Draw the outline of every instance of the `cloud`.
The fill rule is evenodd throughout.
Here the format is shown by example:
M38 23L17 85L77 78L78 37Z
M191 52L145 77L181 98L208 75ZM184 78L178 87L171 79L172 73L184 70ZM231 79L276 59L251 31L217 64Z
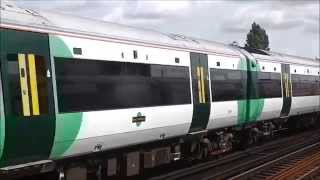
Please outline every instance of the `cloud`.
M127 23L132 25L139 24L155 24L160 23L169 19L177 19L185 16L191 6L192 2L188 1L166 1L165 3L162 1L132 1L128 0L126 3L113 9L112 13L107 14L103 19L107 21L114 21Z
M306 23L309 21L319 21L319 14L316 13L320 11L319 10L318 1L311 1L307 3L301 3L301 1L291 1L275 2L267 2L255 3L243 6L236 10L234 14L227 19L221 25L221 30L233 33L246 32L250 27L252 22L256 22L261 25L265 28L272 31L286 30L308 26L315 23ZM309 27L306 29L310 29Z
M303 27L304 32L309 33L315 34L319 34L320 30L320 28L319 23L314 23L315 22L311 23L305 23L305 25ZM320 39L319 40L320 42Z

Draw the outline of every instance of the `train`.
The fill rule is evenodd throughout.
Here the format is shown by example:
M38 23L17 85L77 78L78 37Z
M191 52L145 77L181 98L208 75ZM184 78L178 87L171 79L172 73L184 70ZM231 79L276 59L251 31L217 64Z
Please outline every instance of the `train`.
M292 126L298 127L312 126L319 121L320 103L320 60L295 56L275 52L219 43L177 34L162 33L153 30L143 29L52 12L24 8L5 2L0 4L1 8L0 35L0 112L0 174L4 175L48 172L57 170L60 179L66 176L68 180L84 178L89 167L102 171L108 176L122 175L129 176L137 175L144 169L152 168L186 158L199 159L229 151L237 145L248 146L258 141L262 137L269 137L282 128Z

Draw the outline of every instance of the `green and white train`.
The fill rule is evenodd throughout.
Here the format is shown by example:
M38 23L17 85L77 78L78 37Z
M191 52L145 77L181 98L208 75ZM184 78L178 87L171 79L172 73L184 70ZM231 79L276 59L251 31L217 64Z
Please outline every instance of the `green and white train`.
M173 34L167 34L65 15L22 8L2 3L0 20L0 63L1 69L0 80L0 173L10 174L11 170L24 172L26 168L39 168L42 172L49 168L58 169L72 179L76 167L84 173L91 162L107 170L109 176L123 173L129 176L138 174L143 168L150 168L182 158L193 157L204 157L210 154L217 154L232 149L240 133L242 143L252 144L259 136L270 136L290 122L302 125L316 123L320 108L319 61L266 51L242 48ZM308 116L308 121L303 120Z

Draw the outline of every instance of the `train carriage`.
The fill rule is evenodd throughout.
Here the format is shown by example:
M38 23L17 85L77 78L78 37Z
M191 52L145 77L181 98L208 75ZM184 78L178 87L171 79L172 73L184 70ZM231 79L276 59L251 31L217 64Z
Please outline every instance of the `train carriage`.
M128 166L127 175L139 174L139 169L152 167L188 156L202 156L209 152L213 154L225 151L232 148L234 134L241 132L245 138L250 138L259 132L269 134L292 118L307 114L314 119L320 110L319 61L260 50L242 48L174 34L165 34L153 31L64 15L21 8L5 3L1 5L0 38L1 81L0 110L0 166L4 172L22 167L57 162L57 169L64 168L80 159L79 164L90 155L104 159L113 167L122 162L134 164L135 168ZM267 126L269 131L265 132L259 126ZM140 157L144 163L140 165Z

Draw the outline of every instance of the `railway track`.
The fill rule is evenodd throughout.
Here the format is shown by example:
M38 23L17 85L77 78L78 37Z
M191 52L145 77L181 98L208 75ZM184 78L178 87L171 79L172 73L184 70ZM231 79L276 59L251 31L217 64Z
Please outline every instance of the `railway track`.
M230 180L245 179L252 179L256 180L265 179L275 179L279 180L296 179L310 179L316 177L320 169L320 142L301 149L269 162L252 169L236 176L229 178Z
M281 157L289 157L290 153L292 158L287 161L287 164L283 164L283 172L287 172L287 168L292 167L297 162L302 162L309 154L307 152L311 153L320 151L320 130L316 130L311 132L307 132L289 137L282 138L271 142L242 151L236 152L216 160L203 163L190 167L182 169L156 177L150 178L152 180L176 180L180 179L187 180L191 180L195 179L200 180L233 179L254 179L253 177L257 175L258 171L253 170L261 167L261 172L264 168L262 167L268 165L268 162L271 168L271 162L275 162L278 158L280 163L282 162ZM315 155L314 160L302 163L305 165L314 165L313 169L310 166L302 168L302 164L298 171L291 171L294 172L299 172L303 169L305 170L302 176L308 174L314 176L319 173L319 168L315 162L320 162ZM269 172L269 176L265 177L261 176L262 179L269 178L276 178L272 176L277 174L273 172ZM298 154L294 156L297 152ZM274 171L276 168L273 168Z

